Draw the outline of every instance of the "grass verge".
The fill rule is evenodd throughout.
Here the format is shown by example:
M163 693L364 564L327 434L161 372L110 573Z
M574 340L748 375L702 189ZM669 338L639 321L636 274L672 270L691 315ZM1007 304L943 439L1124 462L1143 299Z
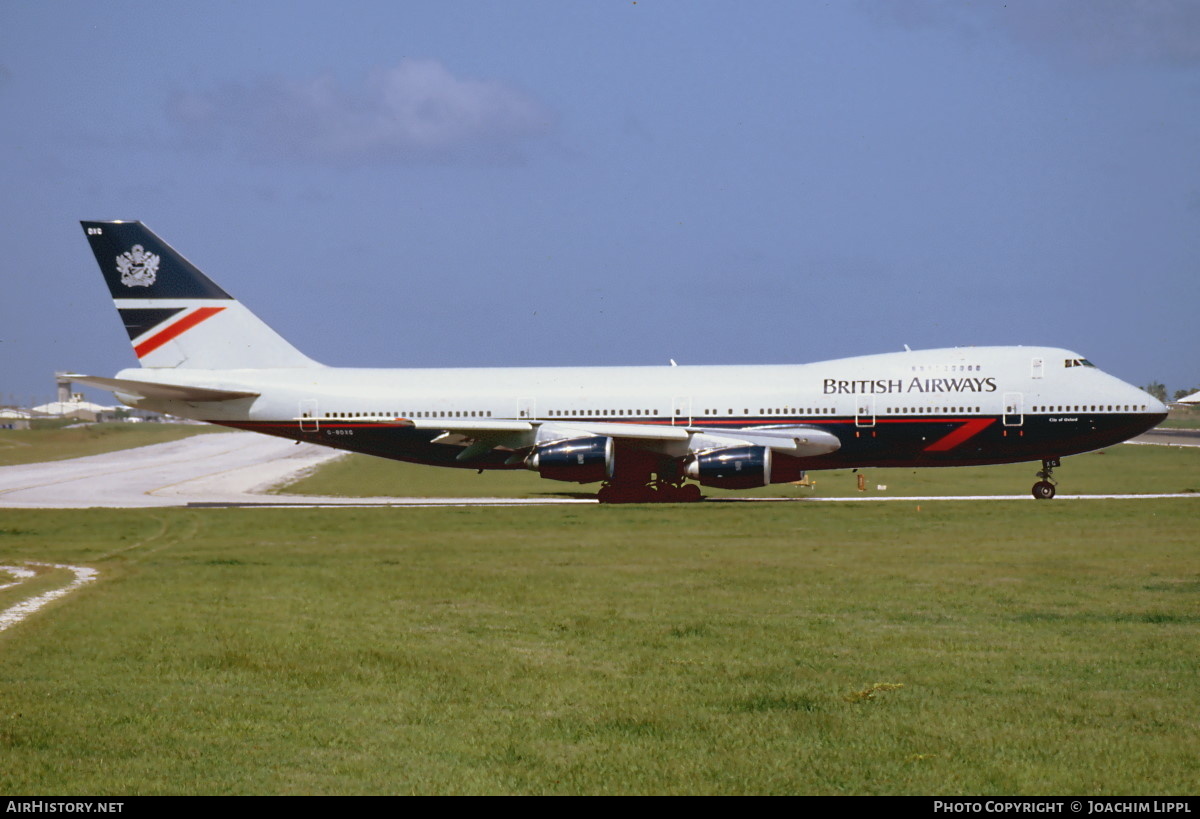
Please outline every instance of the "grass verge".
M0 635L0 791L11 794L313 793L650 793L1189 794L1196 790L1200 566L1197 562L1194 500L1139 501L899 504L638 506L502 509L114 510L6 512L0 542L3 563L38 560L94 566L101 579Z
M61 460L172 441L198 434L227 431L223 428L209 425L143 423L139 424L119 423L102 423L83 426L54 427L26 430L0 430L0 466L14 465Z

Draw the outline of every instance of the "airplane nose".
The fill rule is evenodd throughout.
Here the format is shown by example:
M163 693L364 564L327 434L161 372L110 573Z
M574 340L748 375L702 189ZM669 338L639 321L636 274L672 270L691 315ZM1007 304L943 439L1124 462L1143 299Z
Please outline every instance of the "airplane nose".
M1164 417L1168 414L1168 407L1161 401L1143 390L1137 389L1136 392L1138 404L1145 407L1144 414L1160 415Z
M1169 408L1161 401L1149 393L1139 388L1134 388L1132 392L1136 393L1137 399L1137 404L1145 406L1145 412L1157 414L1159 413L1166 414Z

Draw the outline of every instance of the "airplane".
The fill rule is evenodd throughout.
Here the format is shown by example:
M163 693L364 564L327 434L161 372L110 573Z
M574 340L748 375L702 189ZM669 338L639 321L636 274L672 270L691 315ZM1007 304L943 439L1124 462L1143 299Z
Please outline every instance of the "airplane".
M1083 356L1061 348L1011 346L971 347L895 352L796 365L405 369L342 368L323 365L304 355L139 221L82 221L83 228L141 365L107 378L72 373L71 379L108 390L129 406L235 428L420 464L481 470L529 469L550 480L581 484L600 483L600 503L702 501L701 487L745 489L801 480L809 470L876 467L941 467L1041 461L1032 496L1049 500L1057 493L1052 473L1062 457L1106 447L1143 433L1165 419L1167 408L1151 395L1098 369Z

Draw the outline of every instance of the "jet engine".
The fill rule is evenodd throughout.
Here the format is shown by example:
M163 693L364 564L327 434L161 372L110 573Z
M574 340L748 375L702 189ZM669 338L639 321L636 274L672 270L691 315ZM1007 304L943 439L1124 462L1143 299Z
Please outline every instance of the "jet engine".
M703 485L731 489L741 489L765 486L771 483L772 459L771 450L764 446L735 446L699 452L690 457L685 466L685 474Z
M542 478L569 482L586 483L604 480L612 477L614 465L614 443L610 436L591 436L552 441L537 445L525 460L525 467L538 471Z

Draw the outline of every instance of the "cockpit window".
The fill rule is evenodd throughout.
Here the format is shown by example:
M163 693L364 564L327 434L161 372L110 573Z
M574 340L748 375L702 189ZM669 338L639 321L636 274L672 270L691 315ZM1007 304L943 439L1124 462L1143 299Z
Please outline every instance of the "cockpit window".
M1065 359L1064 366L1068 368L1075 367L1095 367L1095 365L1086 359Z

